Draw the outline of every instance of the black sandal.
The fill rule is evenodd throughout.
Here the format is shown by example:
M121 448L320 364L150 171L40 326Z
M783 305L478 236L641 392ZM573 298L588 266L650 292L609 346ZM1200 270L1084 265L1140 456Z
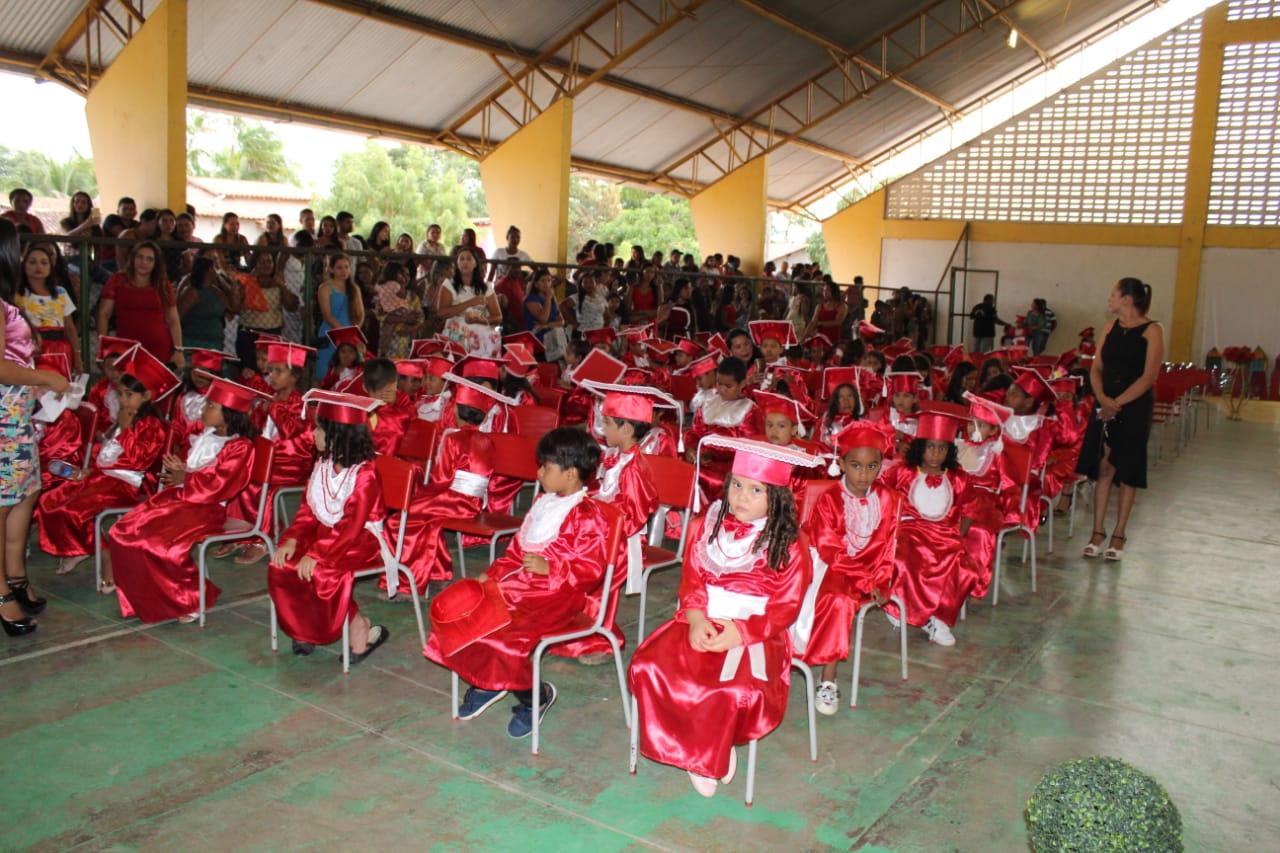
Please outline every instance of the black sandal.
M350 665L354 665L359 663L368 657L391 636L388 628L379 625L370 629L370 638L366 650L361 653L349 652ZM380 632L375 640L373 637L374 631Z
M25 635L34 632L38 627L34 619L29 616L22 619L10 620L0 615L0 624L7 635L12 637ZM12 601L21 604L21 600L12 594L8 595L0 595L0 607Z
M5 576L13 596L28 615L33 616L38 615L44 611L48 601L44 598L32 598L29 592L29 579L25 576L18 578Z

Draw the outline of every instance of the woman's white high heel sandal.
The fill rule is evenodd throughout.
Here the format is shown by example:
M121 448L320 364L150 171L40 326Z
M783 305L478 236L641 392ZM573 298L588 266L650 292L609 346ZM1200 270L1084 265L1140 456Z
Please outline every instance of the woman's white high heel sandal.
M1086 558L1096 558L1103 554L1101 543L1096 543L1090 542L1083 548L1082 556ZM1106 532L1104 531L1094 530L1092 535L1106 537Z
M1118 561L1122 559L1124 552L1124 547L1116 548L1110 545L1103 553L1104 559L1108 561ZM1110 540L1113 542L1118 540L1123 543L1127 541L1126 537L1113 535Z

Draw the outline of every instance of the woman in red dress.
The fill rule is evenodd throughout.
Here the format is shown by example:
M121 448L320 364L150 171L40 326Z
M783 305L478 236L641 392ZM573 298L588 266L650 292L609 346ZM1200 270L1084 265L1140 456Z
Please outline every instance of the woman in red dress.
M623 315L627 323L633 325L647 324L656 320L658 307L664 301L661 284L657 279L657 269L649 262L642 267L638 278L626 292Z
M354 573L392 557L383 530L385 507L375 466L372 439L368 426L369 413L381 403L367 398L315 389L305 394L305 401L318 403L312 435L319 457L307 484L305 497L291 526L284 532L270 565L267 584L282 630L292 638L294 654L309 655L315 646L331 644L342 636L344 624L350 623L350 663L359 663L390 637L389 631L360 615L352 592Z
M807 339L816 334L824 335L833 345L843 339L842 333L849 308L841 298L839 287L833 282L827 282L823 287L823 300L817 307L803 337Z
M107 335L111 321L114 315L117 335L139 341L146 350L163 362L171 361L180 369L185 365L182 353L182 329L173 288L167 278L158 247L153 241L142 241L132 248L124 270L111 276L104 286L100 299L97 318L99 336Z
M964 603L978 582L979 572L965 548L960 531L961 513L969 488L969 478L957 465L956 435L968 417L967 410L953 404L925 401L921 406L914 438L908 447L903 464L894 466L884 474L885 484L903 494L896 560L895 594L905 603L907 623L924 629L930 641L942 646L954 646L953 626ZM892 602L884 610L896 627L901 616Z
M122 372L119 387L119 424L113 427L96 451L91 469L63 482L40 496L37 511L40 546L45 553L62 558L57 573L67 574L93 552L95 518L103 509L132 507L154 490L157 464L164 450L168 428L154 405L180 385L178 378L139 344L117 360L116 365ZM116 590L108 567L104 567L101 593L110 594Z
M207 385L200 419L205 429L193 438L185 455L166 454L161 477L167 487L124 516L109 532L107 554L115 580L122 617L138 616L143 622L157 622L175 618L184 623L198 619L199 597L199 570L191 556L191 549L205 537L223 532L227 516L226 503L247 486L253 463L253 430L249 414L255 400L269 398L253 389L207 373L202 376ZM214 606L221 590L211 581L207 584L206 607Z
M893 583L901 496L879 481L885 455L892 449L892 435L885 425L856 421L834 438L838 464L842 475L836 488L829 489L817 500L804 528L812 549L814 576L802 613L793 630L797 651L809 665L823 665L815 709L826 715L835 715L840 700L836 681L838 662L848 659L852 626L860 608L869 601L886 599Z
M797 616L811 573L808 543L800 532L789 486L794 464L817 466L818 458L756 441L725 439L736 452L723 495L694 523L685 557L676 616L651 635L636 650L629 669L629 681L636 704L639 752L652 760L685 769L699 794L713 796L719 780L727 784L735 773L735 745L762 738L782 723L789 693L792 646L789 629Z

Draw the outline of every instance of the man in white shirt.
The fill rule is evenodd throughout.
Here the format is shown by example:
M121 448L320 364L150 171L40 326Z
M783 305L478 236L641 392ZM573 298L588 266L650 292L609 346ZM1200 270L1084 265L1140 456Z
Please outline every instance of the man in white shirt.
M529 255L518 247L522 236L520 230L517 226L511 225L506 233L507 243L505 247L497 249L490 260L488 276L488 281L493 282L499 275L505 275L510 268L520 263L529 263L531 260Z
M450 251L440 243L442 232L441 227L437 224L432 223L427 229L425 239L420 242L417 249L417 253L423 255L448 256Z
M353 233L354 229L354 216L349 212L343 211L338 213L336 220L339 240L347 251L361 251L365 248L361 239Z

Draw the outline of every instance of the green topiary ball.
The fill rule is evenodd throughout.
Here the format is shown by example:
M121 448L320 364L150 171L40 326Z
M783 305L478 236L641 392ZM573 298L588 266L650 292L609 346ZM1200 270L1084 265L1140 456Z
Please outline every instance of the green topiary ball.
M1027 803L1026 817L1030 846L1038 853L1055 853L1059 851L1078 851L1085 853L1153 852L1182 851L1180 814L1166 791L1151 777L1119 759L1094 756L1068 762L1052 769L1042 778Z

